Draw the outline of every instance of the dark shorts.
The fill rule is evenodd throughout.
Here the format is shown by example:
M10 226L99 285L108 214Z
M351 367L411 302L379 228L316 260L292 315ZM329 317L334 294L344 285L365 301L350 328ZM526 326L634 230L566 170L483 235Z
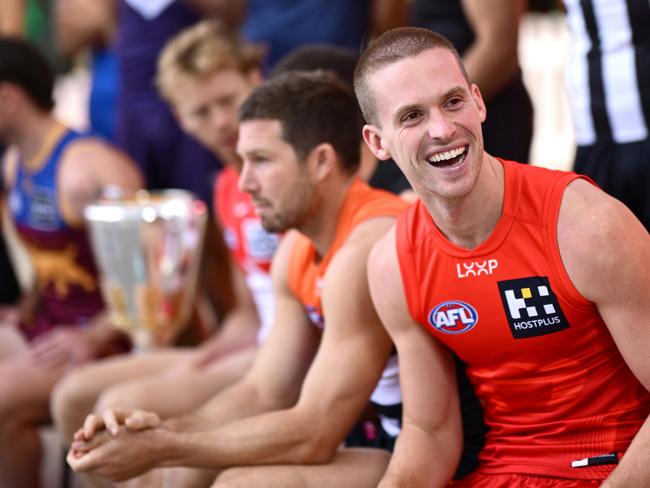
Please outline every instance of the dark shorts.
M373 420L366 420L355 425L345 441L345 446L349 448L354 447L365 447L382 449L393 452L397 438L389 434L384 430L379 421Z
M633 212L649 232L650 229L650 137L642 141L620 144L609 141L602 141L586 146L578 146L574 166L574 171L589 176L606 192L621 201Z

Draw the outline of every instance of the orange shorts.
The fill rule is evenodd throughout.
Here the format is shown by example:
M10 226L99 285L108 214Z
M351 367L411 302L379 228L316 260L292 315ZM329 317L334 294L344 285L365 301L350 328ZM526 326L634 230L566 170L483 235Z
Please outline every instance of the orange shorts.
M592 488L600 486L603 480L586 480L549 477L534 475L512 474L488 474L477 471L460 480L451 482L448 486L451 488Z

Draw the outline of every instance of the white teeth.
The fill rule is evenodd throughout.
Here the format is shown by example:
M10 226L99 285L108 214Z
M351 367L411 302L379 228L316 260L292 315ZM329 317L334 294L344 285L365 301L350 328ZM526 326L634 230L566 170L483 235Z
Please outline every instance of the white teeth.
M436 163L443 161L449 160L458 156L465 152L465 148L464 146L452 150L439 153L433 155L429 158L429 162Z

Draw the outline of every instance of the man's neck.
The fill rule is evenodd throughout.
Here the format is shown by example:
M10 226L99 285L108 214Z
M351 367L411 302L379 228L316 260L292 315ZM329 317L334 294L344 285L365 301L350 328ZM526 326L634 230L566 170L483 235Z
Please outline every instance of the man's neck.
M25 162L28 167L38 163L44 153L48 153L54 143L63 132L65 127L48 114L34 114L24 118L16 134L15 144L20 151Z
M329 179L319 190L321 193L321 199L319 207L314 217L299 230L311 240L320 258L324 256L332 245L335 237L340 214L354 177L345 175L340 175L340 177Z
M459 199L452 200L434 199L424 202L435 223L441 231L450 241L459 246L468 249L474 249L487 240L496 226L502 213L504 197L504 167L497 159L485 154L485 159L475 186L467 196Z

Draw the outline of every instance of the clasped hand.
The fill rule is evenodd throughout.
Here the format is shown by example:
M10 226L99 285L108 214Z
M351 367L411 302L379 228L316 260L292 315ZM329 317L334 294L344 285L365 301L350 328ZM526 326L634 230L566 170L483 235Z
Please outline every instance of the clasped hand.
M152 455L155 447L154 433L162 425L158 414L135 409L114 408L105 410L101 415L91 414L86 418L82 427L74 434L73 441L67 456L67 462L75 472L89 472L116 482L124 481L147 471L156 465Z

